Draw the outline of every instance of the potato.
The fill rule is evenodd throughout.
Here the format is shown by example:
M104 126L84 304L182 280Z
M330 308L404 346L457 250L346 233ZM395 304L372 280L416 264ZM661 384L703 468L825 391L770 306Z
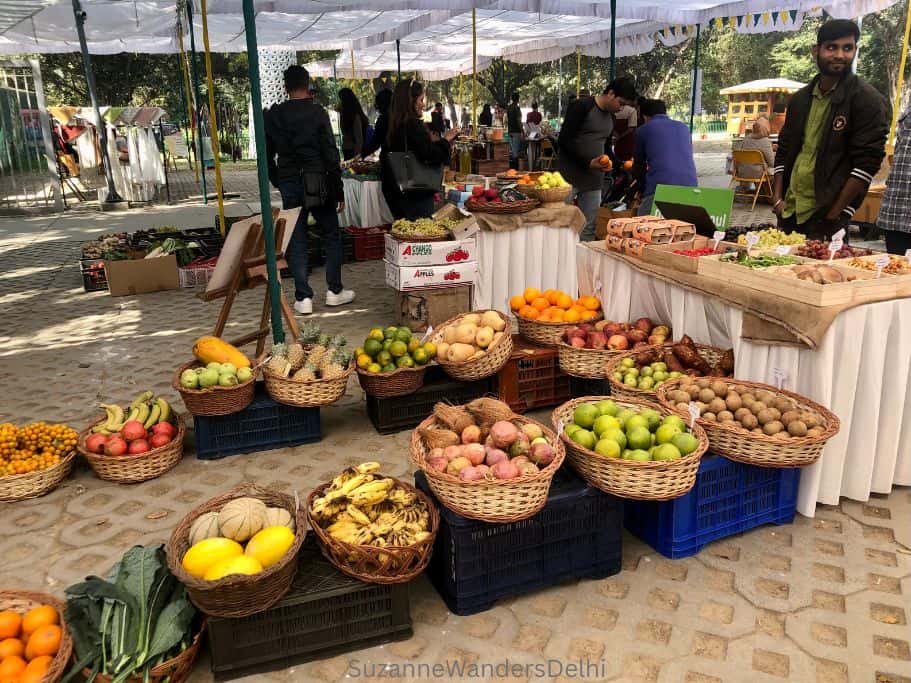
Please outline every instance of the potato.
M773 420L780 420L781 416L781 412L777 409L773 407L768 407L768 412L772 414Z
M726 383L719 380L712 382L711 387L710 387L717 397L724 399L728 393L728 388Z
M688 393L690 400L694 400L699 397L700 390L698 386L694 384L691 384L686 387L686 392Z
M719 413L726 410L726 406L725 401L721 398L716 397L709 402L709 410L714 413Z
M750 407L750 409L753 414L758 416L758 414L767 409L767 405L760 401L755 401Z
M488 326L484 326L479 328L478 327L474 340L474 344L475 344L482 349L486 349L492 342L494 335L494 330Z
M504 335L506 333L502 332L496 332L493 337L491 344L492 345L496 344Z
M748 408L742 407L736 410L734 414L734 418L738 421L742 421L745 416L751 414Z
M474 343L478 328L475 324L469 323L463 323L456 326L455 342L466 344L472 344Z
M722 410L717 413L717 418L719 422L730 422L734 420L734 416L730 411L726 410Z
M742 417L740 421L741 425L746 429L754 429L758 427L758 421L755 415L751 413Z
M504 330L506 325L505 321L498 312L491 310L482 314L479 324L482 326L490 327L495 332L500 332Z
M792 402L785 398L781 397L776 397L772 403L772 406L778 410L783 414L792 410L793 410L793 406Z
M792 422L800 420L800 413L793 410L789 410L781 415L780 420L786 427ZM806 427L805 423L803 427Z
M735 392L740 394L743 404L748 406L750 404L755 402L756 400L755 396L749 392Z
M718 422L717 417L715 413L711 412L706 412L700 417L703 419L712 422Z
M757 400L762 402L766 404L767 406L772 404L777 397L772 393L767 390L761 390L757 392Z
M447 362L463 362L471 358L471 356L477 351L473 345L464 343L454 343L449 347L447 355Z
M783 429L783 425L778 421L770 421L763 425L763 430L764 434L771 436L780 433Z
M707 378L700 378L696 380L697 387L698 385L700 389L708 389L711 384L711 380Z
M459 324L472 324L476 326L481 325L481 315L477 313L469 313L462 317Z
M814 437L820 436L824 433L824 429L820 427L813 427L808 430L806 435Z
M770 410L764 409L756 413L755 413L758 421L760 425L765 425L774 421L774 418Z

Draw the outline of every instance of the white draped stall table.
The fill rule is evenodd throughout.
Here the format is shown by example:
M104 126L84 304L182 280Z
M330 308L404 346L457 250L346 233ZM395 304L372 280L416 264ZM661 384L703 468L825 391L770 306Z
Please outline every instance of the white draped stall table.
M797 508L802 515L813 517L817 503L837 505L841 496L866 502L872 493L889 493L893 486L911 486L911 395L907 392L911 357L911 297L866 304L844 310L837 315L816 349L786 345L759 344L741 338L744 312L726 302L659 279L583 243L577 249L579 295L596 294L602 299L605 319L629 320L644 316L670 323L675 333L684 332L696 341L734 350L736 378L773 384L776 369L786 372L784 387L829 407L841 420L841 431L828 443L819 461L802 471Z
M540 208L526 214L510 215L474 214L480 228L477 234L478 266L479 272L474 291L474 308L479 309L492 308L508 312L510 296L523 292L526 287L535 287L541 290L558 288L574 297L577 289L576 248L579 242L579 233L584 222L584 216L575 206L563 206L558 209ZM501 226L512 222L513 229L491 230L492 225Z
M377 227L393 223L393 217L383 196L380 181L360 180L352 178L343 178L345 202L344 221L342 227L358 227L362 228Z

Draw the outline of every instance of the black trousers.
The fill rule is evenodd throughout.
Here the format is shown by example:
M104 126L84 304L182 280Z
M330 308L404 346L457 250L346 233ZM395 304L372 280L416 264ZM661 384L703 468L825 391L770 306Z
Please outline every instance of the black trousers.
M884 230L884 232L887 253L898 255L904 255L908 249L911 249L911 232L907 232L890 230Z

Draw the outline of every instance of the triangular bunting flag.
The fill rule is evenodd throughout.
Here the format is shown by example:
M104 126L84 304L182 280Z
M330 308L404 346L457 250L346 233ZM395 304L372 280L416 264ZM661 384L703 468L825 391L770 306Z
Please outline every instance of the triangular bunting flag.
M787 11L782 11L778 13L779 21L783 24L787 23L788 13Z
M724 23L724 19L721 17L716 17L714 21L716 29L720 30L723 29Z
M770 12L766 11L764 12L763 12L761 16L763 25L768 25L771 17L770 16Z
M790 10L790 15L792 23L796 23L798 15L798 10Z

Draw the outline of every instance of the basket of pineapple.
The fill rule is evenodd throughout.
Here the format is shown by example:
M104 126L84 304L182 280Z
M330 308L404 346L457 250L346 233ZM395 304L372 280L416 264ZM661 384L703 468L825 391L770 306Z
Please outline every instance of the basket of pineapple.
M318 325L310 323L301 327L299 339L285 344L275 344L269 354L260 359L267 393L277 402L298 407L318 407L334 403L345 394L349 377L354 371L353 355L346 347L346 339L340 335L331 336L323 332Z

